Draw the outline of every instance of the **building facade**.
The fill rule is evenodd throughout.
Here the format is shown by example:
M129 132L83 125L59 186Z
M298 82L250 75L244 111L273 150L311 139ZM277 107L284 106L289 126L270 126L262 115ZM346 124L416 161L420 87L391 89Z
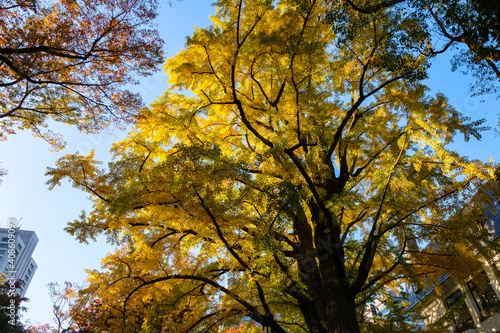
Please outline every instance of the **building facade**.
M409 298L411 311L418 311L428 318L424 321L427 326L440 320L447 314L445 323L450 324L450 332L460 333L464 332L471 333L495 333L500 332L500 253L491 260L487 260L483 258L478 258L481 263L468 277L460 279L447 276L441 277L439 288L429 287L425 290L418 290L418 288L409 288ZM495 240L500 241L500 204L497 200L494 204L495 213L490 208L486 208L487 219L483 222L482 226L491 230Z
M449 331L459 333L463 332L474 333L493 333L500 332L500 281L498 271L500 267L496 264L492 264L484 262L481 268L466 279L456 279L448 277L443 281L439 287L439 294L432 288L422 292L414 292L410 294L410 297L419 299L412 304L412 310L421 312L426 318L425 323L427 326L438 321L450 311L451 315L446 321L447 324L451 324Z
M22 230L17 227L15 228L0 228L0 272L10 276L14 275L16 280L22 280L24 283L18 291L18 292L23 298L37 268L37 265L35 261L32 257L35 248L38 242L38 238L34 231Z

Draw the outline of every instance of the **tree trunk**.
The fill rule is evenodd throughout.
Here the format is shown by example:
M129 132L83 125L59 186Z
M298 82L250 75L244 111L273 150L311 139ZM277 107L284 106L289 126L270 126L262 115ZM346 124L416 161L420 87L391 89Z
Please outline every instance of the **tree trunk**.
M312 300L299 302L301 310L303 314L309 329L309 333L359 333L360 331L356 313L355 298L349 295L349 289L341 286L347 283L331 284L331 287L324 286L315 293L311 293Z
M306 319L310 333L359 333L360 330L356 313L355 298L350 289L345 270L344 252L340 239L340 229L336 228L329 215L326 219L324 212L313 202L309 202L312 223L315 225L314 246L311 246L312 241L309 237L313 234L306 234L307 228L297 228L301 241L301 246L308 245L308 251L309 257L304 256L304 248L299 264L302 281L306 284L313 303L302 311ZM314 248L314 255L309 251Z
M326 333L359 333L360 330L356 314L355 302L354 297L349 297L347 289L339 287L325 289L325 294L328 299L325 313L325 320L327 328Z

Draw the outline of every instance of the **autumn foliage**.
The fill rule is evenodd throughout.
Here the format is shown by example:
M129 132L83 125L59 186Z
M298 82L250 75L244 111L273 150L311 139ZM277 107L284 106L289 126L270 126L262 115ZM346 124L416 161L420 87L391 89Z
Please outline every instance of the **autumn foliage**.
M88 287L80 292L76 309L86 309L97 297L103 301L91 325L110 332L176 332L233 330L247 320L274 332L348 333L358 332L364 305L382 290L406 281L430 281L455 270L460 260L472 259L473 247L487 256L488 233L470 233L477 228L477 203L491 200L485 191L474 196L491 178L494 165L462 157L448 147L455 137L480 138L481 121L472 122L452 107L443 94L434 94L423 84L433 53L423 21L391 8L382 8L360 24L355 23L359 12L346 6L340 17L331 16L331 2L318 0L246 1L220 0L211 27L197 29L187 40L185 48L165 64L171 86L149 109L145 109L126 139L115 144L111 150L114 159L104 168L93 156L67 155L48 171L50 188L68 178L75 187L92 194L94 207L67 226L67 231L84 243L103 234L119 247L104 259L102 269L89 271ZM455 244L454 248L421 247L431 241L440 244ZM473 208L463 211L464 201ZM346 17L352 25L342 27Z
M142 105L140 97L129 91L127 85L137 83L137 75L150 75L162 60L162 42L151 21L157 14L155 0L101 0L65 0L49 1L27 0L5 0L0 2L0 140L20 129L31 129L35 135L43 137L56 147L62 146L62 138L46 130L49 119L76 126L84 132L96 132L111 123L125 124L133 121Z

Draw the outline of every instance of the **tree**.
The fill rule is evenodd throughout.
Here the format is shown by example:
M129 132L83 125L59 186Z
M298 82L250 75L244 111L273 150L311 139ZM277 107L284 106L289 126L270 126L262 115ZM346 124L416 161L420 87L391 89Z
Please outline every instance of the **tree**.
M413 1L405 0L385 0L366 3L362 1L345 0L338 2L332 2L331 16L345 19L341 22L334 22L346 26L362 24L374 16L389 9L404 12L407 16L420 21L429 38L433 38L434 45L429 51L429 55L437 55L454 48L461 50L454 56L452 69L462 68L465 73L470 73L478 79L471 87L474 96L490 93L499 96L500 66L500 24L498 18L500 14L500 7L495 3L483 0L475 1L451 0ZM401 46L408 47L407 40L401 40ZM353 16L358 18L358 21L353 20ZM458 45L464 45L461 49Z
M3 282L0 286L0 331L3 333L25 333L23 326L19 319L20 312L27 309L21 304L28 301L28 299L19 295L16 291L16 289L21 287L24 282L20 280L16 281L11 285L11 280L0 279L1 282Z
M54 321L56 325L56 329L55 332L60 333L68 330L73 324L69 315L70 298L74 296L75 292L72 283L65 280L64 287L60 288L58 282L53 282L48 284L49 294L51 301L53 309ZM68 327L65 329L64 327Z
M151 21L156 17L156 0L121 0L117 1L69 0L48 1L26 0L8 0L0 2L0 140L20 129L30 129L36 135L48 141L55 147L62 147L62 138L48 131L43 133L49 119L76 126L83 132L96 132L111 123L123 124L132 122L142 104L139 96L127 90L127 85L137 83L136 75L150 75L162 60L162 42Z
M32 325L27 328L27 332L32 333L54 333L54 331L50 326L50 325L46 323L47 324L41 324L36 326L32 326Z
M419 332L438 333L428 330L424 330L415 323L419 322L423 322L424 317L420 314L412 312L409 312L403 303L407 301L406 294L402 293L397 296L382 292L381 299L383 302L386 315L382 316L374 316L367 321L366 321L361 325L362 331L367 333L412 332L418 333ZM440 333L445 331L439 331Z
M385 9L353 30L351 41L331 30L330 3L318 0L248 1L219 0L213 27L196 30L183 51L167 61L166 68L172 87L148 109L144 110L128 138L115 144L111 150L114 159L105 170L90 156L68 155L48 171L50 189L67 177L75 186L93 195L94 209L68 225L67 230L83 243L103 233L120 247L104 259L102 270L89 271L89 285L78 297L82 309L98 296L102 300L101 315L92 324L109 332L170 331L180 332L228 330L248 318L273 332L361 332L358 323L365 304L379 291L409 280L435 280L444 272L452 274L461 262L473 259L473 246L481 251L490 246L486 233L474 233L476 209L462 210L465 201L473 204L489 197L485 193L472 196L491 179L493 165L467 160L446 147L458 135L480 137L481 121L471 122L449 105L444 95L431 96L421 80L425 78L432 48L420 20ZM430 240L457 245L450 249L435 245L422 250L418 246ZM405 40L419 48L394 48L395 41Z
M50 299L52 304L53 320L55 326L48 324L48 323L35 326L29 326L26 330L30 333L88 333L92 332L93 327L88 320L80 321L72 317L71 314L75 305L72 301L74 298L79 287L66 280L61 288L57 282L52 282L48 284L48 288ZM92 319L92 315L96 314L99 304L99 300L94 300L94 305L85 309L79 308L78 312L81 318L84 313L88 315L85 317Z

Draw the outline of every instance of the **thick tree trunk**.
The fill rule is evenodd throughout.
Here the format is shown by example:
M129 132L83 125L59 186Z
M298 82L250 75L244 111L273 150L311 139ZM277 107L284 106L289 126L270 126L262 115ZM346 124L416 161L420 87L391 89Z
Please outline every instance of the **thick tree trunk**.
M359 326L356 313L355 296L352 292L345 272L343 247L337 246L341 241L334 236L332 231L330 235L333 239L328 243L332 243L330 250L319 257L319 268L322 278L323 290L319 291L325 299L324 304L323 320L327 323L327 333L356 333L360 332Z
M301 257L298 261L302 280L306 284L310 298L309 304L302 304L301 308L309 328L309 333L359 333L360 331L356 313L355 296L351 291L347 278L345 270L344 254L339 235L340 231L331 220L325 217L321 209L314 203L310 203L311 219L315 227L314 241L310 232L309 225L301 221L295 225L295 231L301 241L300 246Z
M309 288L310 295L312 300L300 302L300 306L307 323L310 333L359 333L360 329L358 324L354 297L350 295L345 283L333 283L328 286L324 285L320 288L316 289L315 292L311 292L313 288ZM304 276L304 281L311 280Z
M348 283L345 279L331 279L327 276L322 275L321 285L315 284L311 285L311 281L315 280L315 272L310 272L310 276L303 276L303 281L309 286L308 290L312 299L308 304L302 304L301 308L309 328L309 333L359 333L360 331L356 313L355 296L350 294Z
M321 312L324 314L322 315L315 311L317 308L316 304L311 304L307 307L301 307L309 329L309 333L359 333L360 329L358 324L354 302L339 295L339 292L331 294L329 294L326 289L322 296L325 298L330 298L329 306Z
M327 328L326 333L359 333L360 331L359 325L357 320L355 304L355 299L346 294L349 292L344 288L338 287L328 288L324 291L328 300L326 308L325 320Z

